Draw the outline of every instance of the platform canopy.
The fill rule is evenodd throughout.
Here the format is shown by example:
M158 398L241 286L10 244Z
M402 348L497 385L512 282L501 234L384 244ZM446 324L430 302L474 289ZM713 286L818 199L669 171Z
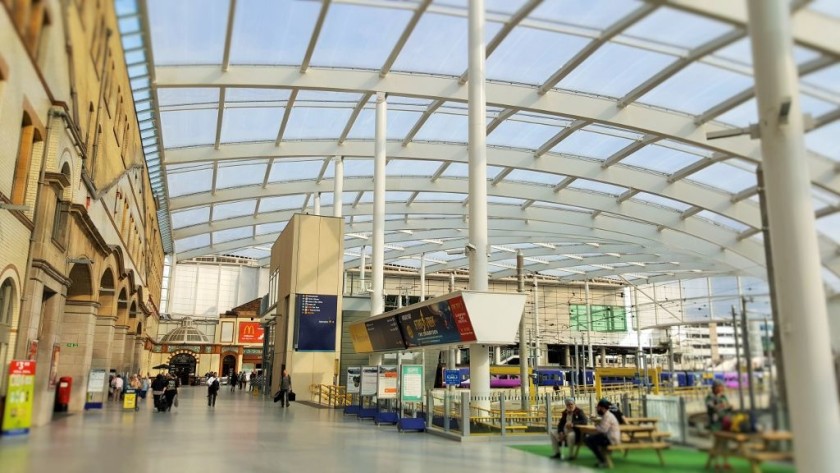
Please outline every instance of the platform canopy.
M332 215L335 157L344 157L343 214L346 220L346 267L354 268L371 245L375 92L388 93L386 263L416 268L425 252L429 271L467 268L467 257L446 252L464 247L467 239L467 0L181 0L117 0L118 15L152 182L159 202L165 245L180 259L221 253L266 259L271 244L294 212L311 210L317 192L323 214ZM513 276L516 250L523 250L527 270L571 280L623 277L638 283L725 274L766 277L756 175L761 159L760 143L737 130L757 122L745 1L487 0L487 135L490 277ZM802 110L812 117L806 137L813 201L819 232L824 281L830 294L840 293L840 136L840 7L835 0L791 1ZM712 139L718 132L733 132L736 136Z

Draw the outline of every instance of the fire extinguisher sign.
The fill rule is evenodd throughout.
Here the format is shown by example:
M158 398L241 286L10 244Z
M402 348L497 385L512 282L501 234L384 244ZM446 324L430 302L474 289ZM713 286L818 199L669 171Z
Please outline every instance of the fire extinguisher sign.
M12 361L10 365L6 403L2 423L2 435L20 435L27 434L31 425L32 406L34 394L35 361Z

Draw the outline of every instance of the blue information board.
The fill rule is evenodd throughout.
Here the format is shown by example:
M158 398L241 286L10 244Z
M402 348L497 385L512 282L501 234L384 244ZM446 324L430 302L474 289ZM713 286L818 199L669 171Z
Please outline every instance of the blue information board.
M301 351L335 351L335 341L337 314L337 295L296 294L296 311L295 316L296 328L296 350Z
M458 386L461 382L461 374L459 370L452 370L448 369L444 371L444 381L447 386L451 385L454 386Z

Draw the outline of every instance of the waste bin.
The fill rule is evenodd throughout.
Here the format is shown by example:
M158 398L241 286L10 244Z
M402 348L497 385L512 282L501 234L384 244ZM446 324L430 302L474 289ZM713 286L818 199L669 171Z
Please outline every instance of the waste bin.
M71 394L72 382L72 377L61 377L59 379L58 386L56 390L56 396L54 408L54 412L67 412Z

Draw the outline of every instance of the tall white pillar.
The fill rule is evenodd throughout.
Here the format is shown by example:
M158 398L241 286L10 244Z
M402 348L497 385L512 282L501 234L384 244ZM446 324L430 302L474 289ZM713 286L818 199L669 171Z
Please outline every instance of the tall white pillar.
M333 217L342 217L343 207L343 187L344 175L343 156L336 156L334 159L334 180Z
M589 283L588 278L585 282L585 296L586 302L587 324L587 331L588 359L588 363L592 364L593 369L595 368L595 364L593 354L593 349L591 341L591 332L593 328L592 318L591 311L591 305Z
M360 253L360 266L359 277L361 285L361 289L364 293L365 289L366 269L366 246L362 245Z
M425 253L421 253L420 268L420 301L425 301L426 297L426 266Z
M798 472L833 471L840 462L840 450L834 444L840 436L840 405L834 383L814 381L825 380L833 371L829 326L812 202L811 185L803 134L803 119L799 101L798 76L792 49L790 6L788 0L749 0L748 9L760 135L774 279L780 322L780 333L791 426L796 439L806 439L794 443L795 462Z
M375 149L374 164L374 190L372 250L372 274L371 315L376 315L384 312L384 231L386 175L386 141L387 119L387 101L385 93L379 92L376 96ZM370 357L372 364L381 364L382 354L375 354Z
M535 273L533 282L534 292L534 340L533 338L534 346L534 367L540 366L541 362L541 337L539 325L539 318L540 314L539 309L539 289L537 276Z
M468 56L469 60L468 86L469 166L469 241L472 246L469 256L469 289L476 291L488 291L487 179L486 140L485 52L484 34L485 12L484 0L471 0L469 4ZM480 345L470 345L470 358L471 394L479 407L487 408L490 404L490 359L488 347Z
M314 196L313 213L315 215L321 216L321 194L320 192L316 192Z

